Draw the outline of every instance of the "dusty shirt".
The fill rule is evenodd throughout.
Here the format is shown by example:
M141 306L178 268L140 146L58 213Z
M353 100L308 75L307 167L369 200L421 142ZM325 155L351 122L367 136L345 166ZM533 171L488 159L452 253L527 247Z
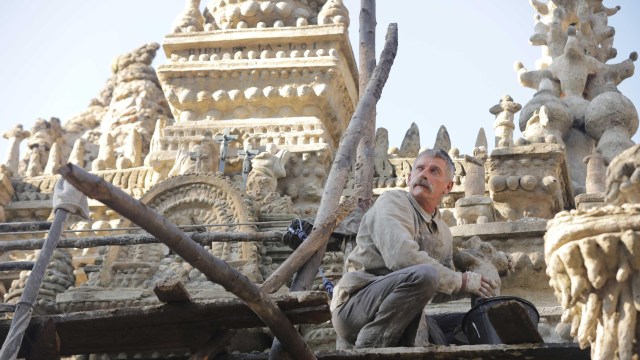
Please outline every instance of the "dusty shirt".
M332 310L346 301L351 294L375 280L377 275L385 275L393 271L419 264L428 264L434 266L439 272L439 281L437 290L439 294L446 295L458 292L461 286L461 274L453 270L452 253L452 236L448 227L441 218L438 210L434 218L424 210L407 191L392 190L383 193L377 200L374 205L363 217L356 240L356 246L347 258L347 271L335 288L331 306Z

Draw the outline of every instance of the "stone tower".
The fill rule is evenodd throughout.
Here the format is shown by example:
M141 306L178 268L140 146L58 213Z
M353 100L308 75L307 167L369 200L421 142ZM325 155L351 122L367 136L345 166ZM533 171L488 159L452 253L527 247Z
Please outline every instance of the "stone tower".
M290 153L286 177L278 182L280 192L291 197L295 206L304 213L314 213L335 150L355 108L358 96L356 67L348 36L349 16L346 8L340 0L291 1L233 1L215 0L208 3L203 13L199 12L199 1L187 1L186 8L177 18L170 34L165 37L163 46L168 62L158 67L158 76L176 122L164 129L158 147L151 156L153 166L162 178L179 160L179 150L190 151L206 137L220 136L226 131L237 139L228 143L225 151L226 165L224 173L230 175L238 173L242 165L238 151L248 147L265 151L266 146L272 144Z

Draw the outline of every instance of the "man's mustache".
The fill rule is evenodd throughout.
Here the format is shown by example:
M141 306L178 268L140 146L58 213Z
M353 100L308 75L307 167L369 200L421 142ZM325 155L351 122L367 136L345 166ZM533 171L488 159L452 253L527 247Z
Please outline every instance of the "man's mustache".
M412 182L414 186L418 185L426 187L431 193L433 190L432 184L426 179L424 178L419 178Z

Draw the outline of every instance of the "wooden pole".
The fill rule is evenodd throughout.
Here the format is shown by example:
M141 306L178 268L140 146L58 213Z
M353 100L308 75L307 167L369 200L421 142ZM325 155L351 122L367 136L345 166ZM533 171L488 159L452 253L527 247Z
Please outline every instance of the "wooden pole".
M359 101L351 121L341 141L326 184L324 190L313 230L309 236L262 285L262 289L269 294L276 291L318 251L325 248L330 235L337 224L335 220L339 215L340 209L347 214L352 211L338 206L350 169L354 159L354 154L362 132L368 119L367 115L381 97L382 90L390 72L397 51L398 41L397 24L393 23L388 26L385 45L380 58L380 62L376 67L363 96ZM309 266L310 271L317 271L317 264L314 268Z
M0 263L0 271L13 271L32 270L34 266L35 263L32 261L9 261L11 262L6 262Z
M111 236L78 238L70 239L60 239L57 248L74 248L81 249L102 246L121 246L160 243L160 241L152 235L146 234L124 234ZM272 231L251 233L243 232L196 232L186 233L186 235L196 242L205 245L214 242L252 242L277 241L281 240L282 234ZM33 250L41 248L45 240L43 239L29 239L27 240L20 240L0 241L0 253L16 250Z
M374 155L375 151L376 108L375 104L365 116L367 116L365 129L357 149L357 157L355 169L355 188L359 195L358 207L365 213L373 203ZM364 97L364 91L373 73L376 63L375 51L376 47L375 35L376 23L376 4L375 0L361 0L359 35L359 62L360 68L359 81L360 97Z
M39 221L35 222L28 222L6 223L0 223L0 233L12 232L29 231L33 231L48 230L51 226L51 222L45 221Z
M221 285L228 291L234 294L244 301L283 343L288 352L296 354L298 359L316 359L314 354L282 311L271 299L245 276L208 252L204 248L193 241L175 225L144 204L126 194L121 190L100 178L85 171L77 166L69 163L57 170L63 177L80 191L92 198L100 201L155 236L191 265L203 273L211 280Z
M29 324L33 310L33 305L37 297L44 276L54 250L60 237L64 225L69 213L66 209L56 209L54 219L45 242L33 268L28 278L24 289L14 313L9 332L0 351L0 359L5 360L12 360L17 357L25 331Z

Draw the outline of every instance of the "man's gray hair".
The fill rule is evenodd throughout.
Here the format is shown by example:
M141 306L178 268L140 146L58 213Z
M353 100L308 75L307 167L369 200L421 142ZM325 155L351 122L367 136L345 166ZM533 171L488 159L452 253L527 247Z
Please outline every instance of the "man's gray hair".
M412 168L414 167L416 162L422 157L439 158L445 161L447 165L448 169L448 177L451 182L454 178L455 170L455 166L451 158L445 150L441 149L427 149L418 154L418 155L414 161Z

